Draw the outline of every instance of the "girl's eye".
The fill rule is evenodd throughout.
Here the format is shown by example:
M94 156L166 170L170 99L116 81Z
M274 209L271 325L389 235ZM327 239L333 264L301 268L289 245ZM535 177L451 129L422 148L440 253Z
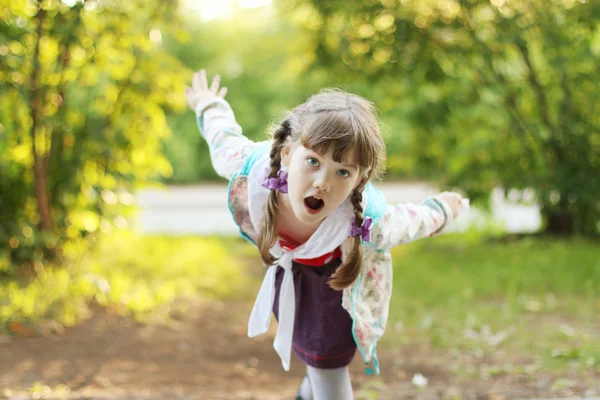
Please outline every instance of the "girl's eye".
M307 159L307 163L311 166L315 167L319 166L319 164L318 160L312 157L310 157Z
M350 176L350 172L344 169L340 169L342 170L338 170L338 175L344 178L348 177Z

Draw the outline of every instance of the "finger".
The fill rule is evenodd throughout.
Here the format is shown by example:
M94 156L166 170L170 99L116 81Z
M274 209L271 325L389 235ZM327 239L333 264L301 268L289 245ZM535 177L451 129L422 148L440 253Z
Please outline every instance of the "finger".
M193 92L192 88L188 87L185 87L185 94L186 98L190 103L190 100L193 96Z
M193 75L193 79L192 84L193 91L206 90L207 85L206 82L206 72L203 68L201 70Z
M206 70L205 69L201 69L199 72L199 76L200 90L206 90L208 87L207 81Z
M193 91L198 91L202 89L202 84L201 73L203 70L193 74L192 87Z
M199 75L198 73L194 73L192 79L192 83L191 88L192 86L193 91L197 91L199 88Z
M220 75L215 75L215 77L213 79L210 89L210 91L216 94L218 90L220 82Z
M218 97L219 97L224 99L227 93L227 87L223 87L219 90Z
M187 87L185 89L185 94L188 105L192 108L196 107L195 106L194 95L194 93L192 89L193 88Z

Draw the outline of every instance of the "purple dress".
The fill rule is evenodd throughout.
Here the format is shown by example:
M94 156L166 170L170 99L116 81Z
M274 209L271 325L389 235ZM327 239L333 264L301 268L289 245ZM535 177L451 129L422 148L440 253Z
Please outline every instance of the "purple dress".
M294 261L292 267L295 291L296 311L292 347L295 353L303 362L311 367L325 369L339 368L349 365L355 355L356 347L352 333L352 320L349 314L342 306L342 291L337 291L331 288L328 283L330 277L341 263L339 258L319 267L306 265ZM276 275L275 286L276 291L273 308L274 315L278 318L279 300L280 289L283 277L284 268L278 267Z

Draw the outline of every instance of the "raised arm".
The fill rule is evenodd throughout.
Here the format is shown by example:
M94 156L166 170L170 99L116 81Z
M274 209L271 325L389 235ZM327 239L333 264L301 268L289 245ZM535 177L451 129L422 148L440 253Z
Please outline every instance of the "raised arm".
M385 213L373 227L371 245L379 249L388 249L398 245L438 234L460 213L462 198L458 193L446 192L426 199L422 204L404 204L388 205Z
M210 87L208 85L205 71L201 70L193 76L192 88L186 88L186 96L189 104L196 114L197 124L201 134L208 144L213 166L217 174L227 179L231 178L233 174L239 171L248 155L256 148L256 143L242 135L242 129L235 119L234 113L228 103L224 98L227 92L225 87L219 89L220 79L219 75L215 76Z

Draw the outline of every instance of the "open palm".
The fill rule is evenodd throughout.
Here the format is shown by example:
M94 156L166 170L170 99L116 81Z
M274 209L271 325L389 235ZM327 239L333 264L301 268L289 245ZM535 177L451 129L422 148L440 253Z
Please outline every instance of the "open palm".
M199 103L211 100L215 98L220 98L224 99L228 89L224 87L219 88L220 84L220 75L215 75L209 88L208 84L206 70L202 69L193 75L192 83L192 87L186 87L185 92L188 104L194 111Z

